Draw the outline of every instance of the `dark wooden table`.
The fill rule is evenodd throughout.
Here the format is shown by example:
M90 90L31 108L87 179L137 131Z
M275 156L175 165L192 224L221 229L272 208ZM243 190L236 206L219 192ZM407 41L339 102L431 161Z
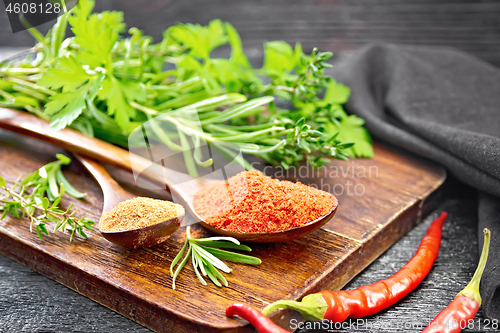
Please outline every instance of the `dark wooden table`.
M321 50L337 51L355 49L370 41L379 40L397 43L450 46L467 52L500 67L500 1L448 0L414 0L284 1L208 1L196 0L186 1L170 0L133 1L103 0L97 4L97 10L112 9L123 10L129 27L136 26L158 39L162 30L177 22L207 23L210 19L219 18L229 21L240 31L246 51L258 63L263 40L283 39L289 42L301 41L306 50L318 45ZM450 218L445 226L440 254L430 274L414 292L391 308L361 322L351 321L349 329L329 331L368 332L418 332L467 284L475 269L478 260L476 196L474 191L449 178L445 185L438 209L379 258L344 288L351 289L392 275L412 256L432 219L443 210L450 212ZM5 257L0 256L0 332L150 332L146 328ZM25 32L11 34L2 5L0 5L0 46L28 46L32 44L32 38ZM463 332L481 332L487 322L480 309L472 328ZM500 332L489 327L486 332ZM48 25L40 28L47 31Z

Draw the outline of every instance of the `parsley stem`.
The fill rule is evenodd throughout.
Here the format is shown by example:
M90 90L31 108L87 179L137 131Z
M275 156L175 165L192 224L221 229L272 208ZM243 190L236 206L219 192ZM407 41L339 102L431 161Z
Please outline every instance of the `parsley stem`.
M29 88L25 86L19 85L15 85L11 88L14 90L23 93L40 101L46 101L46 96L38 92L34 91Z
M124 60L122 61L120 61L112 63L112 67L115 68L123 67L123 73L126 73L126 70L130 67L140 67L142 64L142 62L138 60L129 60L128 62Z
M3 58L0 64L1 65L19 58L22 58L30 54L35 53L41 51L42 48L36 46L31 48L14 54L6 58Z
M129 101L129 104L133 107L143 112L148 115L158 115L159 113L158 111L147 107L139 104L133 101Z
M46 69L38 67L36 68L12 68L8 67L6 68L0 68L0 76L4 76L3 74L9 75L22 74L36 74L45 73Z
M30 82L19 78L9 77L4 80L17 83L21 85L23 85L32 89L37 90L46 94L51 95L51 96L56 94L57 93L49 89L42 87Z
M11 101L15 99L14 96L0 89L0 96L4 98L6 100L11 100Z

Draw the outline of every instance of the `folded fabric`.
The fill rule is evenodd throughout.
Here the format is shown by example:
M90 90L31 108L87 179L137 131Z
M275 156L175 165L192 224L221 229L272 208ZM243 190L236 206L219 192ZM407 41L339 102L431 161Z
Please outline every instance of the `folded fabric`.
M480 191L478 207L478 229L488 227L492 233L490 255L481 285L484 312L490 318L500 319L500 256L496 255L500 252L500 69L471 56L452 49L431 47L401 46L377 43L352 52L340 54L333 69L334 78L352 89L347 109L365 119L367 128L375 137L440 163L457 178ZM482 232L479 232L479 246L482 247Z

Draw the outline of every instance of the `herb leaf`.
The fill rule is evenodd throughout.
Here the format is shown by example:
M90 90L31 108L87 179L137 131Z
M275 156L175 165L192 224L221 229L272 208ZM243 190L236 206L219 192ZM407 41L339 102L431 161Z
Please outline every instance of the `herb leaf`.
M172 283L172 287L175 291L175 281L179 273L188 261L190 254L194 270L196 275L202 284L206 286L206 282L201 275L208 276L213 283L220 288L224 284L227 288L228 282L217 269L229 274L232 270L223 262L219 258L247 264L257 265L261 263L261 260L255 257L218 249L214 247L229 248L250 251L252 250L248 247L240 244L236 239L229 237L213 237L198 239L192 237L190 231L190 225L186 229L186 240L183 246L172 262L170 268L171 275L173 278ZM174 274L172 271L182 257L187 247L189 247L188 251L181 263L177 267Z
M210 52L217 47L226 43L228 39L224 31L223 23L219 20L212 20L208 26L202 26L198 24L180 24L171 28L170 35L173 39L186 46L190 49L190 54L196 57L208 60L210 57Z
M74 121L82 112L85 105L85 100L88 94L88 90L92 86L88 83L71 92L62 93L52 96L49 103L45 107L45 114L51 116L51 126L58 130L66 127Z
M98 94L99 98L108 100L108 108L107 110L109 115L114 115L117 124L121 130L126 131L130 123L130 119L136 116L136 110L129 104L128 99L132 100L141 101L145 100L145 92L140 84L128 81L121 81L112 76L103 80L102 85L102 89Z
M30 230L35 230L39 238L43 241L42 234L49 234L46 227L47 223L54 223L54 228L53 232L60 231L69 231L71 242L75 234L84 238L88 238L82 229L93 230L92 226L94 222L89 220L85 217L77 218L73 215L77 212L72 209L72 205L64 211L59 208L59 204L63 195L66 192L65 187L72 188L67 194L72 195L73 189L81 197L86 194L77 191L72 187L61 172L61 166L70 163L70 159L62 154L57 155L58 160L50 163L40 168L23 179L19 178L12 186L8 186L4 178L0 177L0 211L2 211L1 220L9 213L18 218L22 216L30 218ZM57 180L61 180L60 186L57 185Z
M241 263L252 264L256 265L261 263L261 260L257 258L250 256L226 251L204 246L199 246L208 252L219 258Z
M88 19L81 16L80 12L78 16L69 16L68 21L72 27L72 31L75 35L74 40L83 50L78 53L78 60L85 64L95 67L106 63L109 59L110 53L118 39L118 32L112 26L116 26L117 22L108 23L110 15L102 16L95 14L90 15Z
M38 81L36 84L47 88L58 89L62 87L62 92L74 91L93 77L87 73L74 57L70 55L71 56L58 58L55 66L47 71Z

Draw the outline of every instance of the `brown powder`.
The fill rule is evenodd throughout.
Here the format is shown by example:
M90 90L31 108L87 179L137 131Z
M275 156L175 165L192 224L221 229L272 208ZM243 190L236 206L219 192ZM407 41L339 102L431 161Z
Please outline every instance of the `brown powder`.
M99 230L107 232L111 232L129 230L145 227L156 224L180 215L185 213L182 206L169 201L159 200L143 197L137 197L120 203L110 211L102 216L99 225Z
M199 192L194 199L195 210L207 223L221 229L236 232L273 232L301 226L329 213L338 202L331 194L303 184L299 182L281 181L267 177L258 171L244 171L229 179L228 184L222 183L210 186Z

